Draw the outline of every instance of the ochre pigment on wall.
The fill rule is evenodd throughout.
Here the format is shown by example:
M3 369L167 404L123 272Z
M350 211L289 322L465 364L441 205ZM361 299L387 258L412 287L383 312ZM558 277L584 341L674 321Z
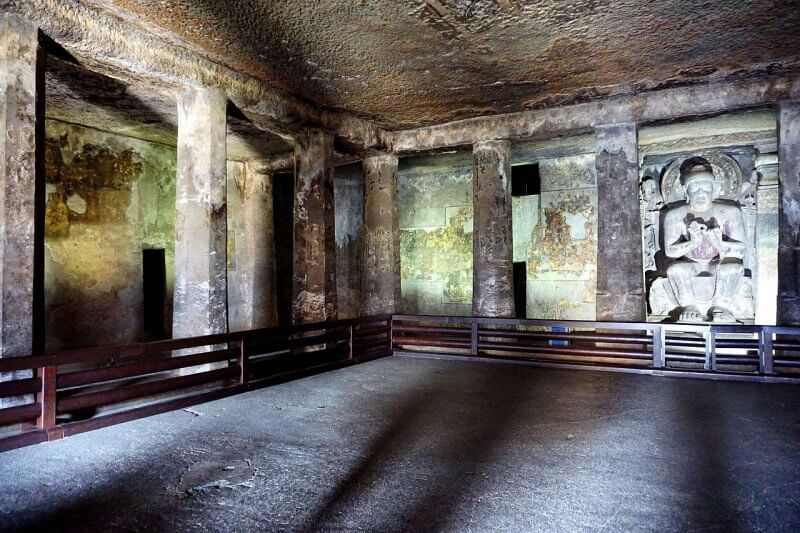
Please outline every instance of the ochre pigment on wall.
M169 323L173 264L175 176L175 148L48 120L46 154L47 199L45 229L45 277L46 349L50 351L80 347L133 342L145 339L143 323L142 247L163 248L165 252L167 287L164 318Z
M595 314L597 228L597 199L594 154L540 160L541 194L514 198L513 208L515 261L525 261L527 274L526 314L527 318L594 320Z
M398 175L398 198L400 229L401 278L402 308L404 312L426 314L470 315L472 303L472 213L472 153L462 153L401 160Z

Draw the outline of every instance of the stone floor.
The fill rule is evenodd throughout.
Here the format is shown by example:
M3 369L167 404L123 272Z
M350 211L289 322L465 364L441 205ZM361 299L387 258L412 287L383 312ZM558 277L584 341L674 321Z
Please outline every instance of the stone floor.
M51 443L0 454L0 529L149 530L435 530L458 531L769 529L796 530L800 527L800 387L654 377L587 371L554 370L504 364L424 360L393 357Z

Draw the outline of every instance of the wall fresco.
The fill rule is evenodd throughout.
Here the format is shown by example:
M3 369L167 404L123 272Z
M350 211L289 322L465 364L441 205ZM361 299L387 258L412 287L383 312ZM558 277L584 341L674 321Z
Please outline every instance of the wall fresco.
M541 195L515 198L513 206L515 261L526 261L527 278L526 285L526 314L527 318L591 320L595 319L597 228L597 193L593 154L570 157L563 157L539 162L542 190Z
M46 349L50 351L107 344L122 344L146 339L143 324L142 247L164 248L167 272L167 295L165 305L169 306L172 291L176 154L174 147L140 141L48 119L45 160L47 197L45 225L45 321ZM165 314L165 330L169 332L171 312L167 306Z
M471 315L472 290L472 152L402 160L398 171L398 214L400 222L401 284L402 312L421 314Z

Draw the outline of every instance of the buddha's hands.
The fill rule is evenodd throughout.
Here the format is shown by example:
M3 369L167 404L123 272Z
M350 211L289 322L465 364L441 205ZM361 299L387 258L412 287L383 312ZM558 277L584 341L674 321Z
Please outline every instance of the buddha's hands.
M689 241L692 245L691 249L695 249L702 245L703 239L707 232L707 226L695 220L689 223L688 227Z
M719 253L721 260L728 256L730 251L728 245L727 247L724 243L722 231L720 227L716 227L706 231L706 233L712 245Z

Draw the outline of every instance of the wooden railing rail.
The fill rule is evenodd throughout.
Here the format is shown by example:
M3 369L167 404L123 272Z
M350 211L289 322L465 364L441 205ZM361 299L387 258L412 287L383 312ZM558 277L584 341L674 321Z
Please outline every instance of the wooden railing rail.
M50 354L0 359L0 375L14 378L0 383L0 451L54 439L227 396L294 377L356 363L391 354L391 315L277 327L136 344L73 350Z
M394 315L392 321L392 344L395 353L522 361L549 366L591 366L670 375L687 375L768 381L786 381L800 378L800 327L759 326L755 325L651 323L575 321L417 315Z
M512 361L548 366L591 367L656 374L773 381L797 381L800 377L800 327L707 324L689 325L683 324L537 320L502 318L405 315L400 314L262 329L136 344L65 351L52 354L0 359L0 377L15 377L0 384L0 450L42 442L243 392L262 386L395 353L418 355Z

